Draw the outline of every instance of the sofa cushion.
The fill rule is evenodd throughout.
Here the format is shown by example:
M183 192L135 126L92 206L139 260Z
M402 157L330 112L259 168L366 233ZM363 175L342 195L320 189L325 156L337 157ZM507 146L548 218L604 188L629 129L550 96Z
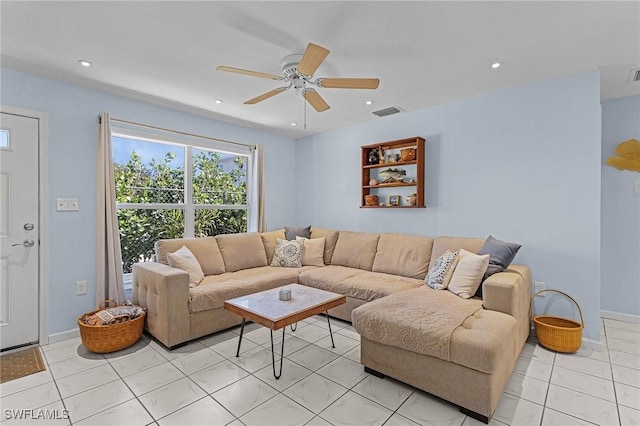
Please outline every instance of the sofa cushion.
M274 267L283 267L298 268L302 266L303 245L303 241L277 239L274 255L271 264Z
M345 280L344 285L346 288L346 295L357 299L369 301L375 300L389 295L398 292L419 287L424 285L424 280L382 273L372 272L365 272L364 274L360 274Z
M448 249L453 252L457 251L461 248L473 253L477 253L484 244L485 240L481 238L450 237L450 236L439 236L434 239L433 249L432 250L430 263L431 265Z
M188 273L189 277L189 283L190 287L194 287L198 285L205 276L199 263L191 251L186 246L182 246L180 249L172 253L167 253L167 258L170 266L176 268L180 269Z
M179 250L182 246L186 246L193 254L198 261L203 271L204 275L213 275L220 274L225 272L225 265L216 238L209 237L203 238L188 238L166 239L160 240L155 243L156 261L168 265L167 254Z
M354 268L370 271L372 270L374 260L376 255L377 247L380 235L371 233L356 232L340 231L331 262L332 265L344 266Z
M481 283L489 262L489 255L478 255L460 248L456 265L447 288L453 293L463 298L467 299L473 297Z
M372 341L422 354L433 356L451 362L451 337L455 329L462 325L467 318L482 308L482 301L473 299L469 300L462 299L446 291L436 291L424 285L417 288L395 293L360 306L352 311L352 324L362 337Z
M311 226L303 227L295 227L285 226L285 236L287 240L295 240L297 237L310 238L310 234Z
M353 268L333 265L329 265L322 268L315 268L300 272L298 278L298 283L312 287L347 295L347 289L346 280L355 276L366 273L365 271Z
M224 260L225 268L227 272L233 272L245 269L259 267L268 265L265 248L259 233L242 233L236 234L217 235L216 239L220 248L221 253Z
M433 244L433 239L426 237L413 236L397 234L381 234L378 242L376 255L373 264L372 271L392 274L419 279L424 279L427 273Z
M311 227L311 239L325 237L324 260L324 264L328 265L331 264L331 260L333 255L339 234L338 231L315 227Z
M513 360L520 352L517 321L514 317L500 312L481 309L465 320L462 325L455 330L451 337L451 349L450 354L452 362L486 373L494 373L505 365L504 358Z
M284 229L282 229L273 231L260 233L265 250L266 255L268 264L272 264L271 263L275 249L276 240L279 238L282 239L286 239L285 236Z
M297 282L298 269L288 268L276 268L267 266L242 270L215 276L207 276L201 281L200 285L189 290L189 311L193 313L223 307L224 301L234 298L273 288Z

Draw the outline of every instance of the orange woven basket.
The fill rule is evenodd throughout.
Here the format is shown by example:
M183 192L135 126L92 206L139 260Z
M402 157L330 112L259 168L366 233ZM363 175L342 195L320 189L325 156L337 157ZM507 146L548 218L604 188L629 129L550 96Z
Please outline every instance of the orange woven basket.
M84 346L90 351L96 353L108 353L117 351L128 347L134 344L140 339L143 329L146 312L140 316L132 320L116 324L97 326L85 324L81 319L86 315L92 315L104 308L100 307L97 309L87 313L78 318L78 324L81 338ZM108 305L108 302L116 302L109 300L103 304Z
M568 353L576 352L581 346L582 340L582 331L584 327L584 322L582 313L579 305L572 297L562 291L549 289L539 291L532 297L530 308L533 313L533 302L536 296L544 292L550 291L559 293L569 298L577 306L580 317L580 323L570 319L546 315L532 316L535 329L535 333L539 343L546 348L557 352Z
M416 148L404 148L406 149L401 149L401 161L412 161L416 159Z

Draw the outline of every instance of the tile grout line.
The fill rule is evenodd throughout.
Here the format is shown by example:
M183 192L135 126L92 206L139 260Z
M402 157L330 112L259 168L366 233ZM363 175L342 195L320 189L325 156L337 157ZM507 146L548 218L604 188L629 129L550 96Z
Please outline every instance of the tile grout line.
M613 370L613 364L611 360L611 356L608 343L609 343L607 336L607 327L603 320L603 325L606 344L605 347L606 347L607 355L609 359L609 364L610 372L612 380L614 396L615 400L616 408L616 413L618 417L618 424L622 426L622 419L620 411L618 399L616 386L616 382Z

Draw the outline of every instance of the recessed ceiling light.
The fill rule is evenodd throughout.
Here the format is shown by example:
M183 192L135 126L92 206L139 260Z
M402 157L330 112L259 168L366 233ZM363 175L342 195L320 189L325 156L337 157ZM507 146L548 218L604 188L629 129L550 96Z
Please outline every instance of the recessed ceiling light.
M297 123L295 122L291 122L290 125L293 126L297 126Z
M83 66L85 67L89 67L93 64L89 61L85 60L78 60L78 63Z
M218 104L222 104L223 102L223 100L219 99L215 100L215 103Z
M492 69L496 69L500 67L501 65L501 63L497 62L495 62L490 65L490 66Z
M369 105L371 105L375 102L372 100L368 100L364 102L366 103L364 104Z

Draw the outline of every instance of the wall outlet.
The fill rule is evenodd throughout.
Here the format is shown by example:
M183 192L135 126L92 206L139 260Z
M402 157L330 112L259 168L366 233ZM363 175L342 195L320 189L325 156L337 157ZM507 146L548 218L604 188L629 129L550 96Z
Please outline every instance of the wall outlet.
M56 211L79 211L79 200L76 198L56 198Z
M76 295L82 295L87 294L87 281L85 280L81 280L83 281L76 281Z
M546 288L546 283L542 282L534 282L534 287L535 293L539 292L539 291L547 289ZM540 297L545 297L545 294L543 293L538 296Z

